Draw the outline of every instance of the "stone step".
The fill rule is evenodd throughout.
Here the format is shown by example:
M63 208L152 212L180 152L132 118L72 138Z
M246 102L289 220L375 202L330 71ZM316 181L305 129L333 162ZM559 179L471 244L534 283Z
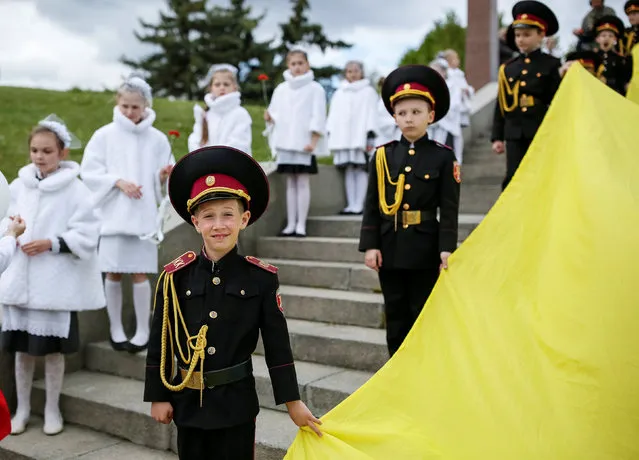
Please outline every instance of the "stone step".
M304 361L369 372L375 372L384 365L388 358L385 335L385 330L353 326L329 324L293 319L288 319L289 334L294 357L296 361ZM255 353L263 354L263 349L260 342Z
M280 237L260 237L257 243L257 256L261 258L279 258L326 261L335 262L347 262L362 263L364 258L364 254L358 251L359 238L304 237L306 238Z
M299 286L281 285L280 290L284 310L287 318L315 321L326 323L378 328L383 327L383 298L381 294L317 288Z
M296 361L296 367L301 397L316 416L321 416L333 408L366 382L373 373L352 370L302 361ZM107 342L89 344L86 351L86 366L88 370L114 375L131 379L144 380L146 353L144 352L133 355L114 351ZM285 406L275 406L268 369L263 356L259 355L253 355L253 364L256 387L261 406L271 409L285 410Z
M307 223L307 230L308 234L314 237L359 238L362 218L361 216L347 216L336 215L332 216L310 216ZM460 214L459 219L459 241L463 241L480 222L484 218L483 214Z
M460 213L465 214L485 214L490 210L501 194L501 182L498 184L485 184L481 183L473 184L465 184L461 190Z
M88 371L80 371L66 376L60 402L61 409L66 422L78 425L129 441L135 444L163 451L171 450L176 453L176 439L177 431L174 424L166 425L155 422L150 416L150 403L142 402L144 382L137 380ZM285 413L263 408L257 418L256 445L257 459L268 460L281 459L297 432L297 428ZM45 381L36 381L34 385L32 398L34 412L42 415L45 399Z
M366 267L362 260L358 263L347 263L281 259L264 259L269 263L278 267L278 274L280 283L289 285L318 287L332 289L380 292L379 281L376 272Z
M0 443L0 459L5 460L69 460L73 459L94 460L130 459L141 460L176 460L177 456L173 453L168 451L160 451L148 447L140 446L118 438L83 427L71 424L66 424L64 432L56 436L47 436L42 431L43 419L33 416L27 431L19 436L9 436Z

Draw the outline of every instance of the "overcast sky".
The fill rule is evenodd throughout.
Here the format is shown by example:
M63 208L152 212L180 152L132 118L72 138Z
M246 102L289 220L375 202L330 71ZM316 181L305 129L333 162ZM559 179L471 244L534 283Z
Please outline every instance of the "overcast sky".
M0 0L0 85L7 85L65 89L76 86L89 89L114 88L130 70L118 62L119 56L140 57L150 50L138 43L133 34L138 24L137 17L154 23L166 0ZM454 9L466 25L466 0L311 0L311 20L322 24L331 39L339 38L354 44L353 48L343 51L313 52L310 57L313 65L333 64L339 66L354 58L364 61L368 69L383 73L392 70L405 50L419 45L435 20L442 18L448 9ZM277 38L278 23L286 21L290 10L290 0L246 0L256 14L266 11L267 15L258 30L258 39ZM588 0L561 0L549 2L558 16L561 27L560 44L564 49L572 42L571 30L579 26L583 17L589 9ZM506 13L508 21L514 0L498 0L498 9ZM622 7L625 0L607 0L606 4L611 6L626 20ZM227 5L225 0L213 0L215 4Z

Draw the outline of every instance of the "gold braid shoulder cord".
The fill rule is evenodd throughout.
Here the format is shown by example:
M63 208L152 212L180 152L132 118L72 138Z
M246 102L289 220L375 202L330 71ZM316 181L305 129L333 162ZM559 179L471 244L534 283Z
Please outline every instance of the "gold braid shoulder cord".
M499 69L498 84L498 100L501 112L503 117L505 111L509 113L513 111L517 108L519 95L520 81L518 80L512 88L509 84L505 72L505 64L502 64ZM507 96L512 97L512 104L508 105Z
M376 158L376 167L378 187L378 197L380 210L386 215L391 216L395 215L395 231L397 228L397 213L403 199L403 195L405 180L405 173L400 173L397 180L393 181L390 174L387 162L385 147L383 146L377 149ZM390 185L396 186L393 205L388 205L386 199L386 179Z
M200 408L202 404L204 383L203 377L206 342L206 336L208 329L208 325L203 325L196 336L189 336L187 327L179 305L172 273L163 272L158 279L153 309L155 311L157 296L157 292L162 282L163 288L163 308L161 344L160 374L163 385L168 389L175 392L182 391L192 376L199 361L201 378L200 385ZM167 332L171 349L171 377L175 370L175 363L174 344L176 344L182 361L189 365L188 373L179 385L173 385L167 381L165 373L166 366ZM187 338L187 356L185 357L179 340L178 319L182 326L184 333ZM174 333L169 326L169 290L171 295L171 300L173 305Z

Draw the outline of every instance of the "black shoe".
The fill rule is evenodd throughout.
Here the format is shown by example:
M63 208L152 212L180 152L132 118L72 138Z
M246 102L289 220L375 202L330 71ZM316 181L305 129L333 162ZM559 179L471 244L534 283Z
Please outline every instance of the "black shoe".
M338 213L340 215L349 215L354 214L350 211L343 210Z
M148 341L146 344L142 345L135 345L129 342L129 346L127 351L131 354L136 354L147 349L148 345Z
M128 351L130 347L130 343L128 341L120 342L114 342L111 338L109 339L111 347L116 351Z
M295 232L289 233L284 233L282 230L278 235L278 237L292 237L296 235L296 233Z
M299 233L295 232L292 236L296 237L297 238L305 238L306 236L306 234Z

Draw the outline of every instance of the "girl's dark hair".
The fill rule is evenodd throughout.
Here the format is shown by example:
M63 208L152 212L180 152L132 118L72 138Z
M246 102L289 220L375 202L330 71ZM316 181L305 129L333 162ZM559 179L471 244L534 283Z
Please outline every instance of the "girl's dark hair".
M65 149L64 141L58 136L56 132L44 126L39 125L34 127L30 133L28 139L28 146L30 147L31 142L34 136L41 133L51 133L55 136L56 140L58 146L61 151Z
M302 55L307 62L308 62L308 54L304 51L300 49L293 49L289 51L288 52L286 56L286 61L288 61L290 57L297 54L300 55Z

